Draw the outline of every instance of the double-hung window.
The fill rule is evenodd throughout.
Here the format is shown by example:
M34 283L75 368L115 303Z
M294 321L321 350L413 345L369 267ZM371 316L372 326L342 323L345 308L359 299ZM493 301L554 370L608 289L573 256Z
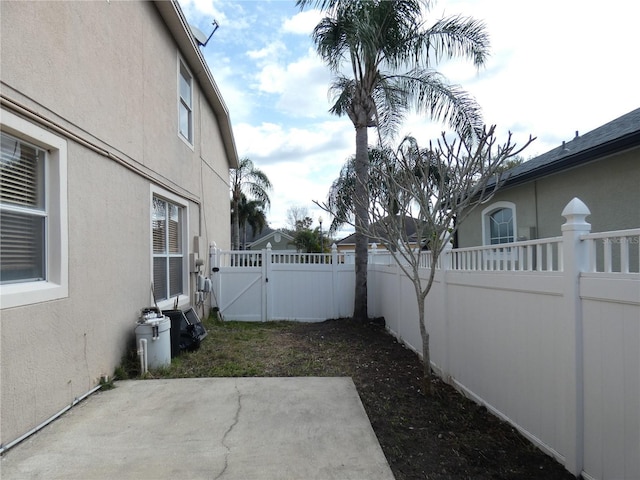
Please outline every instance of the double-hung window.
M47 211L45 199L45 163L46 153L43 149L2 132L1 138L0 173L0 223L2 227L0 251L1 260L0 273L0 283L4 284L21 282L42 281L46 279L46 249Z
M184 281L185 277L185 264L184 243L186 210L184 206L155 194L152 197L152 232L153 254L153 284L155 300L160 301L169 299L185 293Z
M178 104L179 114L179 133L191 146L193 143L193 79L190 73L182 61L179 61L178 88L179 106Z
M3 109L1 115L2 132L0 132L0 301L2 309L68 297L67 167L67 144L66 140Z

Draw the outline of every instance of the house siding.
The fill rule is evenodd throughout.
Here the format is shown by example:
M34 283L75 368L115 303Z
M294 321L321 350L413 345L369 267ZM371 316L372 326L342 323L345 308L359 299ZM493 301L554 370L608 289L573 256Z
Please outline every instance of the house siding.
M208 274L207 247L212 242L223 248L229 248L228 168L238 159L229 159L220 130L219 119L193 76L194 146L187 145L178 135L177 78L179 47L153 2L0 2L2 107L67 140L67 174L69 295L59 300L1 309L0 332L0 405L0 444L4 446L37 426L95 387L103 374L111 376L127 350L133 346L135 324L141 308L151 305L151 188L159 188L181 198L189 213L185 257L194 252L206 261L202 274ZM190 304L195 276L190 274L189 289L181 299L181 307ZM197 312L208 314L208 305Z
M592 223L592 231L596 232L635 228L640 227L640 188L640 149L636 148L524 184L499 190L491 200L478 207L459 225L458 244L461 248L482 245L482 210L497 201L510 201L516 204L517 237L523 234L529 239L533 239L527 234L529 226L534 228L535 238L547 238L561 235L561 218L558 212L574 197L580 198L588 205L592 215L586 219Z

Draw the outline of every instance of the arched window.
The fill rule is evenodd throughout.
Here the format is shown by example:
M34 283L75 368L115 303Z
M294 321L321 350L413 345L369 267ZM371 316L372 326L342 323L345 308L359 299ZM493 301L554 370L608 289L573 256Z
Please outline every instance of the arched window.
M493 245L514 242L516 229L516 218L515 205L511 202L496 202L482 211L483 244L488 245Z
M513 227L513 214L511 209L506 208L502 208L492 213L489 217L490 235L490 244L499 244L513 242L514 238Z

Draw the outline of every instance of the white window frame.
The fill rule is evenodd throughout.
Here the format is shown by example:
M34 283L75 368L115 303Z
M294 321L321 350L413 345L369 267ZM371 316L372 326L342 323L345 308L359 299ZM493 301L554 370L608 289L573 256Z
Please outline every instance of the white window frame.
M69 297L68 226L67 179L67 140L52 133L4 109L0 109L0 122L2 131L36 146L46 151L45 168L45 200L47 219L45 231L45 266L46 278L43 280L0 285L0 309L11 308Z
M191 296L188 266L189 250L188 236L189 228L189 206L188 201L166 190L152 184L150 189L149 204L150 266L150 282L153 282L154 270L153 231L152 221L153 215L153 197L157 196L182 208L182 227L181 231L182 237L183 260L182 265L182 289L183 293L178 297L178 304L179 308L189 305ZM175 302L175 297L157 301L158 307L163 310L172 309ZM151 297L151 305L155 299Z
M194 78L186 63L178 56L177 79L177 96L178 118L178 135L189 147L193 149L194 142L195 120L193 105ZM183 99L181 92L181 83L183 75L182 72L184 70L188 76L189 92L190 97L187 104L186 99ZM189 129L188 135L185 136L181 129L181 112L182 108L186 108L188 113Z
M517 235L517 226L516 207L515 203L506 201L500 201L494 203L482 210L481 214L482 228L482 237L483 245L488 246L492 245L498 247L501 245L508 245L506 244L491 244L490 218L493 213L501 209L508 209L512 211L513 227L513 237L515 242Z

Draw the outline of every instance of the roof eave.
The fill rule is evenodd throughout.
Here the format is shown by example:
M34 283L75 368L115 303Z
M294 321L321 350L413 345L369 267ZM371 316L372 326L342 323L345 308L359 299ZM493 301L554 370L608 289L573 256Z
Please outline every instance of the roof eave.
M224 147L230 168L237 168L239 161L231 124L229 112L203 56L190 31L189 25L179 5L176 0L155 0L154 4L171 32L182 54L197 80L205 96L212 108L217 118Z
M503 189L519 185L556 173L566 170L615 154L640 146L640 131L636 131L610 141L599 144L587 149L572 154L568 154L554 161L532 170L525 172L520 175L508 177L500 188Z

